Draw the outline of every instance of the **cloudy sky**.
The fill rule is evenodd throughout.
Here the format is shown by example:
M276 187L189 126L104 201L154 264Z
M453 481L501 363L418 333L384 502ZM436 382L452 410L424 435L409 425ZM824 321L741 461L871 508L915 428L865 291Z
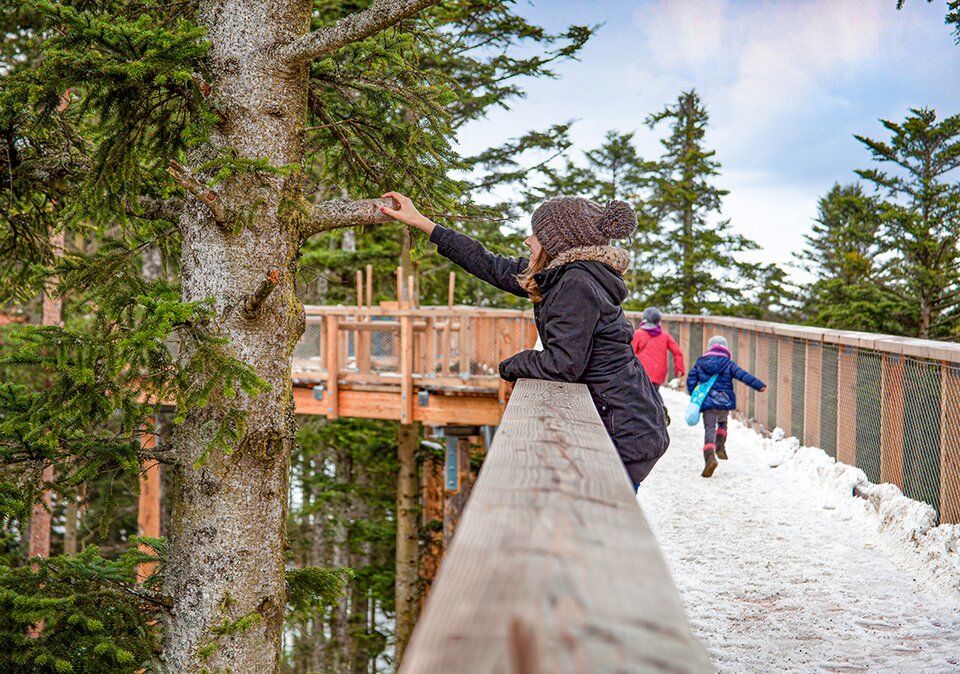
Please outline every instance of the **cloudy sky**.
M735 229L761 243L760 259L784 263L803 247L802 235L809 230L818 200L836 181L854 181L853 170L871 164L865 148L852 137L856 133L879 139L888 137L877 119L903 120L911 107L932 107L942 117L960 113L960 50L944 20L944 1L908 0L904 11L895 11L896 0L534 0L519 0L516 11L553 32L572 24L603 24L577 60L558 66L559 80L527 82L528 97L468 127L461 135L462 151L469 153L532 129L576 119L571 135L578 150L597 147L607 130L634 131L641 155L650 159L660 155L659 135L642 124L647 115L674 101L681 91L697 88L712 117L706 140L723 166L717 185L730 191L722 210Z

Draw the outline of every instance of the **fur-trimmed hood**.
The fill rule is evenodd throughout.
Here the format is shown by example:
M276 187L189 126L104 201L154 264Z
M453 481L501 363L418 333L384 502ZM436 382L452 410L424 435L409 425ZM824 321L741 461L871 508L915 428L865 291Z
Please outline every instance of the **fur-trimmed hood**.
M622 274L629 267L630 257L626 251L610 246L587 246L568 249L552 260L545 269L534 277L542 293L547 293L560 282L561 277L578 269L590 275L596 284L608 294L613 303L619 305L626 297L628 293Z
M605 246L588 246L571 248L561 253L552 260L544 270L551 270L576 261L595 261L603 263L614 269L621 275L628 269L630 262L630 256L628 252L622 249L607 245Z

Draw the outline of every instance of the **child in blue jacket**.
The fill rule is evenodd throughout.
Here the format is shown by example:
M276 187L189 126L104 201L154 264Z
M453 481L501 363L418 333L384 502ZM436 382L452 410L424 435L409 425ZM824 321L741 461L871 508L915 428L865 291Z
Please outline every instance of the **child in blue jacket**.
M766 385L757 378L740 367L732 358L726 339L721 336L712 336L708 343L708 350L699 358L688 373L687 382L688 393L692 393L698 384L707 382L714 374L718 375L701 407L705 431L705 442L703 450L705 466L701 475L705 477L710 477L718 465L717 459L727 459L725 444L727 436L727 422L729 411L736 409L736 400L733 383L733 379L737 379L760 392L766 391Z

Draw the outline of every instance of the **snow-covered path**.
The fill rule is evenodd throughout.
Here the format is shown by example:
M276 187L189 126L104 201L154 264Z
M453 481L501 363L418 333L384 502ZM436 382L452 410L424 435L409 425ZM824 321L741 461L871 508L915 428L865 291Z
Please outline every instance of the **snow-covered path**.
M671 391L663 391L673 419L671 447L641 488L639 499L681 593L694 631L707 647L719 672L904 672L942 673L960 672L960 604L947 592L923 589L883 553L883 541L866 516L865 500L837 495L782 468L771 468L762 437L731 420L729 447L730 460L722 462L712 478L702 479L702 426L690 428L682 420L688 397ZM841 503L848 498L858 504Z

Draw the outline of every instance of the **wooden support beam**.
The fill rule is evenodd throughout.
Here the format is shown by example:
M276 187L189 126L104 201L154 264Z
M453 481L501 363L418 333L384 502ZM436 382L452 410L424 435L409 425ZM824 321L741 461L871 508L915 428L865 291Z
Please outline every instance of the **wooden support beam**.
M366 304L368 309L372 307L373 270L373 266L369 263L366 267Z
M617 455L584 385L525 380L519 382L400 666L400 674L458 674L576 672L685 672L693 674L715 671L704 648L691 634L681 601ZM518 659L535 667L516 666Z
M472 352L471 347L473 343L471 339L471 319L467 316L461 316L459 320L458 347L458 374L462 376L465 374L469 375L471 371Z
M454 304L455 290L455 285L456 273L452 271L449 273L448 284L448 307L452 308Z
M419 498L416 454L420 443L420 428L418 424L402 423L398 429L398 464L396 512L395 604L396 620L396 642L397 658L401 658L414 627L419 607L418 586L419 565L418 560L419 541L418 510Z
M421 525L426 541L420 561L420 583L423 590L421 597L421 611L436 575L444 552L442 530L444 511L444 495L443 488L442 461L437 459L435 452L429 451L423 461L422 476L422 516ZM429 425L425 430L426 439L436 441Z

